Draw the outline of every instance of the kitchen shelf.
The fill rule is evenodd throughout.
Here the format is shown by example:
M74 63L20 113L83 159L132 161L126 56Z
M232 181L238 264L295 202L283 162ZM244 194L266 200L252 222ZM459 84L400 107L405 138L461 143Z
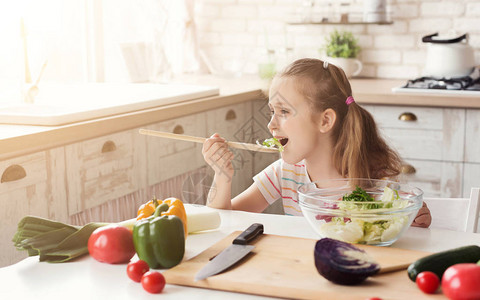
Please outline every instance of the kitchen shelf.
M325 21L321 21L319 22L290 22L286 24L291 25L373 25L389 25L393 24L393 21L375 22L339 22Z

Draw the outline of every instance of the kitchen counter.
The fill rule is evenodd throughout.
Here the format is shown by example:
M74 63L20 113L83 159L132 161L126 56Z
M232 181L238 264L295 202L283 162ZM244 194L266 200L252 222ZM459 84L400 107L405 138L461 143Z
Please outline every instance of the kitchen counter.
M116 115L110 116L59 126L33 126L0 124L0 160L6 159L72 143L142 126L190 114L209 110L231 104L257 99L263 96L262 90L267 90L268 84L254 76L250 76L239 78L220 78L208 75L188 75L177 78L173 81L190 84L216 86L220 87L220 92L218 96L209 97ZM440 107L480 108L480 97L430 94L407 94L393 93L391 88L403 85L406 80L362 79L353 79L351 82L355 99L358 103Z
M126 265L111 265L98 262L88 256L84 256L73 262L56 264L39 262L37 257L31 257L11 266L0 268L0 280L4 287L0 292L0 298L5 299L58 299L67 297L77 299L150 299L154 297L143 290L140 284L132 281L126 276ZM316 235L303 217L249 213L236 211L219 210L222 222L219 229L189 235L186 241L186 249L185 260L192 258L234 231L243 230L253 223L258 222L264 225L265 233L287 236L317 239ZM457 232L445 230L417 228L408 228L404 236L390 247L434 252L445 250L464 245L475 244L480 238L480 234ZM167 284L162 294L155 296L171 299L196 299L200 298L215 299L272 299L251 295L188 287ZM415 288L416 294L412 294L412 298L439 299L447 299L438 294L429 297ZM382 295L372 295L371 296L382 297Z

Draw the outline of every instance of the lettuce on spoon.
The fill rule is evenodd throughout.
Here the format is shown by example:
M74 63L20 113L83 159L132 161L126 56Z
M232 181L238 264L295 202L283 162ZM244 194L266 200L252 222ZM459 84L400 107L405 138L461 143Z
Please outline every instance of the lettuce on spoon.
M261 145L266 147L274 149L278 149L280 151L278 152L283 152L284 148L284 147L275 137L264 140L262 144ZM257 140L257 144L261 144L258 142Z

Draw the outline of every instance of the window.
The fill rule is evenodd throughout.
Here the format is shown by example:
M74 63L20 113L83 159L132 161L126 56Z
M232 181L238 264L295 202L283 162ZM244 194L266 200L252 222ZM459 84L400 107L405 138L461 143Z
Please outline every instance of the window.
M0 104L21 101L22 90L37 79L45 62L47 62L40 82L70 83L75 82L130 82L161 81L169 78L172 74L196 70L198 66L194 33L193 10L194 0L159 0L16 0L14 1L2 1L0 5L0 38L4 47L0 47Z

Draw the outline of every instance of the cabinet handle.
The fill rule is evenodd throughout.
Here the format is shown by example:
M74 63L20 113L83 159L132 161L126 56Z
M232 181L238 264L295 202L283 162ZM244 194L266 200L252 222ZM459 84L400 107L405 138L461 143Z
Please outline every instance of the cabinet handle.
M1 179L1 183L5 182L9 182L19 180L25 177L26 177L26 172L24 168L22 166L18 165L12 165L8 167L7 167L3 173Z
M416 115L410 112L404 112L397 118L401 121L410 122L416 121L417 119Z
M407 174L409 175L414 174L416 173L416 169L411 165L409 164L405 164L401 166L401 168L400 172L403 174Z
M107 141L103 144L101 152L103 153L112 152L116 150L116 146L114 142L109 140L110 141Z
M226 115L225 120L229 121L230 120L235 120L237 118L236 115L235 111L233 110L229 110Z
M173 130L173 133L178 134L184 134L184 130L182 126L181 125L177 125Z

